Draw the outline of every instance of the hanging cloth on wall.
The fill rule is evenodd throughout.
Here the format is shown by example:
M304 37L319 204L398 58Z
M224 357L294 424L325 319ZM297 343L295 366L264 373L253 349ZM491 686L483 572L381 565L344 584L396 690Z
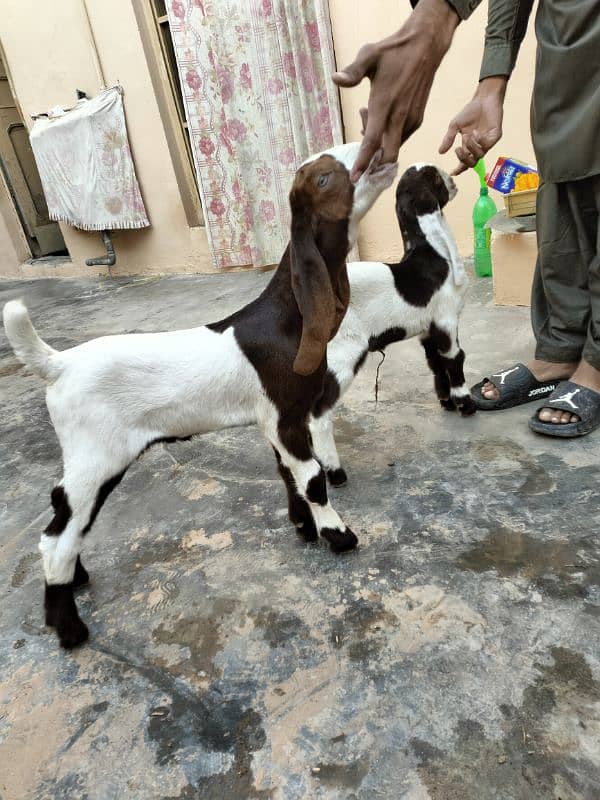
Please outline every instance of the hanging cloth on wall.
M307 156L343 141L338 93L330 77L335 68L327 0L167 0L167 8L181 80L189 131L212 254L216 268L251 265L257 267L278 263L289 238L289 210L288 195L296 168Z
M54 109L46 116L37 117L30 134L31 144L41 179L51 219L64 222L86 230L109 230L121 228L142 228L150 225L141 195L129 146L126 128L121 87L117 86L106 90L89 100L81 99L71 110Z

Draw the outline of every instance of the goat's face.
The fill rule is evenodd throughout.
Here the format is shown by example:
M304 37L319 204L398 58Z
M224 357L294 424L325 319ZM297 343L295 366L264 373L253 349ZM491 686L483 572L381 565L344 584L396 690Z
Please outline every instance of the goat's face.
M404 173L399 181L396 194L397 200L397 206L401 198L413 206L418 215L428 214L444 208L448 202L457 195L457 187L452 177L435 165L419 163L408 168Z
M322 220L330 222L337 222L350 218L353 204L354 188L345 165L331 155L324 154L311 161L304 164L297 170L290 194L290 201L293 217L309 215L315 222Z
M349 222L348 236L349 242L349 249L355 244L358 232L358 225L361 220L370 209L383 191L391 186L397 174L397 163L380 164L381 152L378 152L371 162L368 168L361 176L354 186L351 208L348 216ZM301 168L317 163L326 157L334 159L350 174L360 148L360 142L354 142L335 146L307 160Z

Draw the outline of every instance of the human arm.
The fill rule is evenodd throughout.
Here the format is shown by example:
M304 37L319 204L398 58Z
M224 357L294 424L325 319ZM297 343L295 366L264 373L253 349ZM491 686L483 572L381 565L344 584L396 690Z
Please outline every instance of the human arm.
M453 144L457 135L461 134L461 144L454 150L460 162L453 174L457 174L472 166L498 142L502 135L503 106L508 80L514 68L519 50L527 29L527 25L534 0L490 0L488 8L488 24L486 29L485 46L479 84L473 98L451 122L440 146L440 153L446 153Z
M466 18L477 5L477 0L421 0L401 29L383 40L361 47L354 62L332 76L337 85L343 88L357 86L366 76L371 82L367 113L362 115L365 126L363 142L351 177L356 180L366 168L377 150L383 146L383 162L396 161L400 145L421 126L425 108L435 74L452 41L453 35L461 19Z

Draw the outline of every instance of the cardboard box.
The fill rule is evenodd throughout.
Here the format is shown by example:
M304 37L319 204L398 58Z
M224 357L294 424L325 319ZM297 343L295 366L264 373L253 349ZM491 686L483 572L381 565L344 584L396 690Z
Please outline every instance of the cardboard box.
M494 304L501 305L529 306L533 278L537 256L537 244L535 231L518 233L509 233L493 230L491 244Z

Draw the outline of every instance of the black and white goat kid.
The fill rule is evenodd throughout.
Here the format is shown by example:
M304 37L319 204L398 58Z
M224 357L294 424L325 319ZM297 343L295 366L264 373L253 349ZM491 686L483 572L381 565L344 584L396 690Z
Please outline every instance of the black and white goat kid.
M341 466L334 439L331 408L349 387L370 352L380 351L393 342L419 336L435 380L435 389L442 406L449 410L457 409L465 416L475 413L476 407L465 384L463 368L465 356L458 339L458 321L464 304L468 281L455 241L443 212L444 207L458 193L453 179L434 165L418 164L409 168L400 179L396 194L396 212L406 252L400 263L356 262L348 264L351 300L347 313L337 334L328 347L328 367L325 397L328 401L321 404L321 413L311 424L314 446L333 486L345 483L346 475Z
M326 347L340 326L350 300L345 257L356 239L358 222L395 177L396 165L372 166L354 186L348 176L359 147L358 143L335 147L311 159L298 170L290 194L292 215L290 243L270 283L258 298L233 315L217 323L188 330L102 337L59 353L39 338L22 303L13 300L4 307L4 328L18 359L47 381L47 408L62 448L64 470L62 481L50 493L55 515L40 539L46 583L45 594L46 623L55 627L62 646L70 648L87 639L88 631L78 614L72 590L89 579L79 556L83 541L104 501L133 461L153 442L257 422L275 452L281 474L287 485L293 520L308 540L323 536L336 553L354 548L357 540L328 502L325 475L317 451L313 450L309 426L322 401L326 368Z

